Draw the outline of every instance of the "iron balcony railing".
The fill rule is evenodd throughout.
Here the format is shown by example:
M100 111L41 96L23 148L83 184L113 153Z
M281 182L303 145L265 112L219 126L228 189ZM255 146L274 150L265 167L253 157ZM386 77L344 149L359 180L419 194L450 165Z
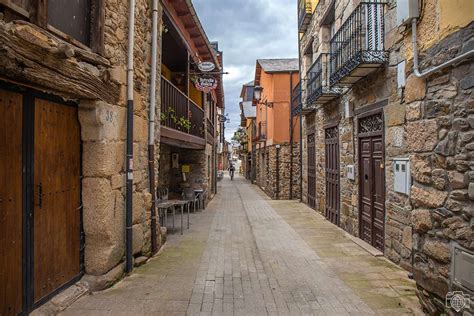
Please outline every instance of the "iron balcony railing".
M341 88L335 86L331 87L329 83L330 73L330 69L329 65L330 59L331 54L327 53L321 53L310 68L307 73L306 90L306 101L305 103L307 107L312 105L316 103L322 104L328 101L333 97L335 97L342 93ZM324 100L321 99L324 95Z
M328 73L327 61L329 54L323 53L319 55L319 56L308 71L307 76L307 88L306 86L307 92L307 98L306 103L313 103L318 97L322 95L323 91L323 85L327 85Z
M384 3L372 1L360 3L347 19L330 41L330 85L338 83L345 77L351 74L358 66L363 65L378 65L385 63L388 58L388 53L384 47Z
M311 0L299 0L298 5L298 23L299 31L303 33L304 32L306 31L310 23L312 14L312 5Z
M197 137L204 138L205 129L204 122L204 111L193 101L168 80L162 76L161 79L161 124L166 127L174 129Z
M302 108L302 97L301 80L295 87L292 92L292 114L293 116L297 115L301 112Z

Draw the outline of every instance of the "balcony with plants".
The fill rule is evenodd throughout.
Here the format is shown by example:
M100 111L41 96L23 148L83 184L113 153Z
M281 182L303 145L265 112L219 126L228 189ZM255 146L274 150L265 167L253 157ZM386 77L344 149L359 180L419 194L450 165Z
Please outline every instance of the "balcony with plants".
M388 58L388 53L384 47L384 2L361 2L343 24L330 41L330 86L337 84L351 86L361 79L365 77L387 62Z
M162 127L174 130L179 132L185 134L200 138L204 138L205 127L204 122L204 110L200 107L189 97L185 94L176 86L163 76L161 77L161 102L162 106L160 119Z

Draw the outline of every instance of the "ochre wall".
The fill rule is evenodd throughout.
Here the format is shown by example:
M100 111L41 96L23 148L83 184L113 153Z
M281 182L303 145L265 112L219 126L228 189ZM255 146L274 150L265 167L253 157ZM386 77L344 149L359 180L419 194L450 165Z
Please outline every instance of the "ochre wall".
M196 104L202 108L203 107L203 103L202 92L196 89L193 82L191 80L189 83L189 96Z
M470 22L474 21L474 0L424 0L425 3L422 12L422 17L417 26L418 48L419 51L424 51L449 35L468 25ZM413 56L412 51L411 36L405 36L404 43L407 50L406 54L406 58L410 60Z
M268 114L268 126L267 145L285 143L290 142L289 120L290 122L290 107L291 91L298 82L298 71L292 74L293 78L291 82L289 73L281 73L269 74L262 71L260 84L263 88L262 96L262 100L274 103L272 107L267 108ZM266 109L264 104L259 104L257 107L257 123L265 120L265 113ZM299 124L296 122L295 127L294 139L299 140ZM290 84L294 85L290 88Z

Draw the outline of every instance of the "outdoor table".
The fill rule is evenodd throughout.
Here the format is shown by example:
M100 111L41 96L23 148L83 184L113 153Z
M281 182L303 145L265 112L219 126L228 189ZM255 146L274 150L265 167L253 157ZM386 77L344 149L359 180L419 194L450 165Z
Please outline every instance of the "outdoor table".
M181 235L183 235L183 222L184 210L185 206L189 204L189 201L179 200L168 200L166 201L174 205L172 206L179 206L181 211ZM187 208L187 227L189 230L189 205ZM174 230L174 218L173 220L173 232Z
M163 200L165 201L160 201L158 202L156 207L157 207L161 224L162 225L167 227L167 214L169 209L172 208L173 208L173 230L174 232L175 224L174 226L175 220L175 213L174 204L170 203L168 202L170 201Z

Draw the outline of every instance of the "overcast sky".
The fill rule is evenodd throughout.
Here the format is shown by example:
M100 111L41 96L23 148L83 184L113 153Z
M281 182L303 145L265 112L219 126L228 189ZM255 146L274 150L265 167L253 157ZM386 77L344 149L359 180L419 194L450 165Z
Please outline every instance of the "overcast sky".
M224 61L224 70L231 74L224 76L224 82L226 111L229 115L230 121L226 126L226 139L229 140L240 123L239 97L242 85L254 79L256 59L269 58L298 58L296 0L192 0L199 17L210 40L219 42L219 49L223 51Z

